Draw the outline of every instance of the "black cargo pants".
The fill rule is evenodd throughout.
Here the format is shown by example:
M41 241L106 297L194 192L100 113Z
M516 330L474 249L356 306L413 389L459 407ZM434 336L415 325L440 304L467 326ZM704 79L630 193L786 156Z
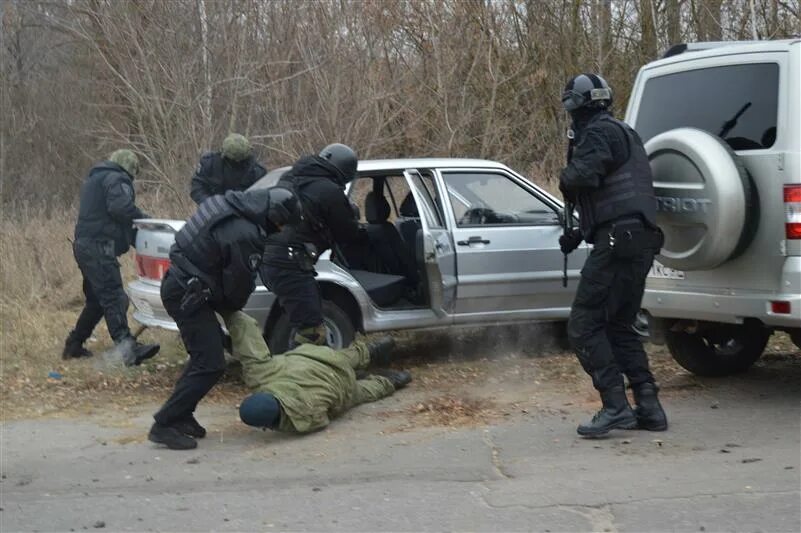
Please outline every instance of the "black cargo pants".
M623 385L623 373L627 376L631 386L654 381L641 340L632 328L641 304L646 277L652 265L656 250L652 244L654 231L648 229L648 242L630 245L623 258L609 243L609 229L602 229L597 232L596 243L583 268L568 323L568 337L583 368L591 377L595 388L602 392L614 387Z
M224 372L225 364L223 341L223 334L215 312L208 303L204 303L191 310L181 310L181 303L186 290L178 281L175 275L168 271L161 284L161 297L166 310L178 326L184 344L189 354L190 359L176 384L171 396L154 416L155 421L161 425L168 426L192 415L200 401L220 379Z
M131 334L127 322L128 297L124 290L120 270L120 266L114 253L114 242L110 240L78 239L73 244L74 256L83 277L83 291L86 299L84 307L68 340L77 344L82 344L89 338L100 319L104 317L111 337L117 344Z
M319 287L316 280L314 271L306 271L299 268L287 268L270 265L262 265L261 274L264 282L277 297L281 306L287 311L291 326L299 330L315 328L323 325L322 300Z

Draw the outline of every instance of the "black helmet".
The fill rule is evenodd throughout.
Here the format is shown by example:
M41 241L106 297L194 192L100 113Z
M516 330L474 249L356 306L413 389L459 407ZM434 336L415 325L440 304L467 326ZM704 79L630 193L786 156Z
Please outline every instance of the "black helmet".
M574 77L567 84L562 95L562 103L565 110L571 113L581 108L588 108L605 109L611 106L612 102L612 91L607 82L601 77L595 74L585 73Z
M336 143L326 146L319 154L320 157L328 161L332 166L336 168L342 179L346 183L352 180L356 177L357 165L357 157L355 152L349 147L342 144Z
M295 225L299 224L302 218L302 209L300 204L293 192L284 187L277 186L269 189L268 209L267 218L271 223L278 227L286 225Z

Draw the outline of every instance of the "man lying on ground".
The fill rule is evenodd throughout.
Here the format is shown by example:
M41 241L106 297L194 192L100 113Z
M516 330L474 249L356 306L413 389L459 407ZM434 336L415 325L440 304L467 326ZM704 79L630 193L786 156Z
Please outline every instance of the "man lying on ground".
M331 420L357 405L378 400L392 394L409 383L412 379L409 372L386 369L374 371L357 380L356 371L366 368L371 361L385 365L395 344L391 336L367 343L358 340L346 349L334 350L326 346L302 344L280 355L272 357L256 320L242 312L234 312L224 318L231 337L234 357L241 361L244 381L254 392L241 402L240 417L246 425L287 432L306 433L325 428Z

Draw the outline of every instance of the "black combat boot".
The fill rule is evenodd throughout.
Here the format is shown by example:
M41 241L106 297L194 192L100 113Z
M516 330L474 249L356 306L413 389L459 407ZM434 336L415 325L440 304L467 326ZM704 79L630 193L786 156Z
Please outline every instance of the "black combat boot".
M379 366L386 366L390 363L391 357L390 357L396 346L396 342L394 338L390 336L382 336L382 337L368 341L366 345L370 356L370 363Z
M646 382L633 387L634 398L636 406L634 411L637 419L637 428L652 431L663 431L667 430L668 426L666 415L659 401L657 393L659 389L654 383Z
M187 418L179 421L173 424L172 426L185 435L198 439L199 438L204 438L207 433L206 429L198 423L194 416L191 415Z
M74 339L72 333L71 333L66 340L64 348L62 352L62 359L80 358L85 357L90 357L93 355L91 351L83 347L83 343Z
M153 357L160 351L160 344L142 344L138 342L132 337L127 337L118 343L117 347L120 351L124 365L128 367L141 365L144 361Z
M578 425L577 431L579 435L591 437L606 435L611 429L634 429L637 425L637 420L634 413L629 404L624 390L622 386L616 386L601 393L603 405L602 409L595 414L590 423Z
M197 443L195 439L184 434L177 427L169 426L164 426L154 422L149 432L148 439L152 442L166 445L169 449L182 450L193 449L197 447Z
M391 382L395 389L398 390L406 386L412 381L412 377L409 371L404 370L384 369L377 369L372 372L373 374L385 377Z

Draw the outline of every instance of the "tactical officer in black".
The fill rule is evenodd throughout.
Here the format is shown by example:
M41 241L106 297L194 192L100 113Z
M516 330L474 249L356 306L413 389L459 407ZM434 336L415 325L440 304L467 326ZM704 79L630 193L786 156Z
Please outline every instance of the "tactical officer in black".
M569 338L582 366L601 395L603 407L590 422L579 426L578 433L584 436L601 436L613 428L632 429L637 428L658 431L667 429L667 418L657 398L657 389L642 343L632 327L641 304L647 274L662 244L662 234L656 224L656 204L649 161L640 138L632 128L611 116L612 92L605 80L595 74L581 74L568 83L562 96L562 103L573 119L571 144L568 165L561 173L560 188L567 202L578 205L580 228L560 237L562 252L571 253L583 240L594 245L581 274L568 325ZM631 409L624 388L623 373L633 389L636 411Z
M303 208L303 221L296 227L289 227L269 238L261 273L263 279L288 314L291 326L296 332L293 342L297 344L309 343L322 345L326 343L326 333L323 325L322 304L319 288L314 278L316 274L314 266L320 254L331 247L366 242L367 234L360 226L345 192L345 185L356 177L357 157L352 149L342 144L331 144L322 150L318 156L301 157L277 183L294 190Z
M197 404L218 381L225 369L224 338L216 313L223 315L243 309L255 287L255 280L262 258L267 237L285 225L300 221L300 208L293 194L283 187L244 191L229 191L223 195L213 196L201 204L195 213L177 234L169 255L171 264L161 284L161 296L166 310L177 324L190 359L171 396L156 414L149 435L151 441L167 445L170 449L188 449L197 447L195 439L204 437L206 432L193 416Z
M83 290L86 302L74 328L67 338L62 355L64 359L92 356L91 352L82 346L89 337L100 320L104 316L110 334L122 356L125 366L137 365L156 354L160 348L158 344L143 345L135 341L129 330L127 319L128 298L124 290L117 257L125 253L134 242L133 219L148 217L135 205L133 180L139 170L138 158L132 151L124 149L113 152L107 161L98 164L91 169L81 189L79 213L74 233L73 253L83 277Z
M253 154L251 143L243 135L232 133L224 139L221 152L209 152L202 156L197 169L192 178L190 196L198 205L213 195L222 194L229 190L244 191L266 174L265 168L257 162Z

